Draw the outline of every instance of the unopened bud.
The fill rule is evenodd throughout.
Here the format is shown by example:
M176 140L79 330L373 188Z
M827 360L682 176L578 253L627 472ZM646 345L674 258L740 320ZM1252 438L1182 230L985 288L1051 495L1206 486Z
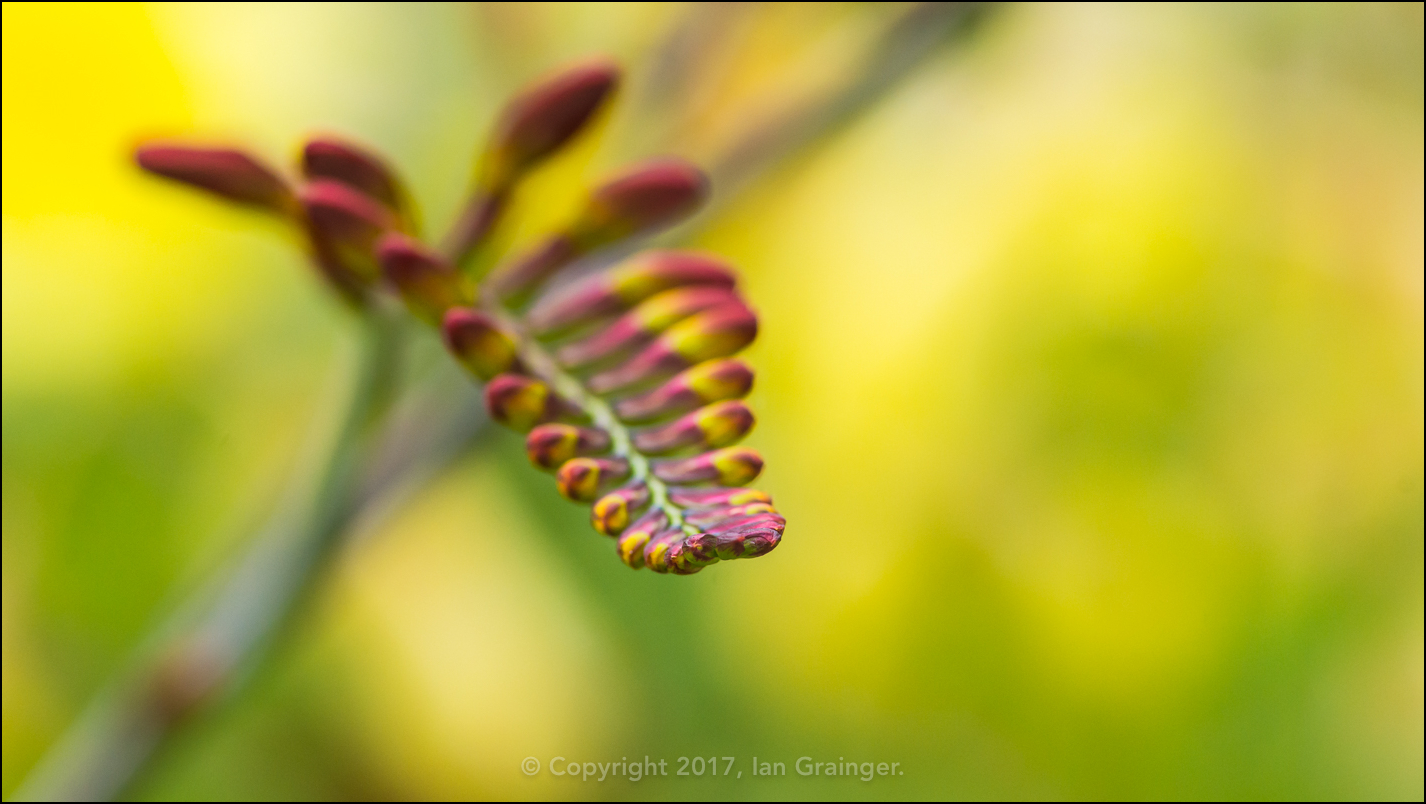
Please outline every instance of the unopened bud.
M386 277L399 291L403 299L414 314L431 323L439 323L448 310L467 301L470 294L465 287L463 278L441 257L405 235L393 232L384 236L377 246L377 256Z
M457 222L442 245L443 250L455 263L465 266L481 244L487 241L496 224L508 207L512 188L523 174L567 143L591 118L618 84L618 68L607 62L591 62L568 70L528 90L509 103L497 124L479 166L475 188Z
M721 524L732 524L736 521L741 522L752 516L760 514L777 513L772 505L765 502L754 502L741 505L735 505L704 509L688 513L684 520L691 525L704 530L715 528Z
M706 489L673 487L668 490L670 501L681 507L692 509L733 507L756 503L772 503L771 496L761 490L735 487Z
M650 493L647 485L642 482L637 482L631 485L614 491L602 497L594 503L591 514L591 522L596 531L606 536L617 536L625 530L638 511L647 505L650 499Z
M717 539L710 534L703 533L685 537L671 544L666 555L665 562L672 574L683 575L693 574L721 560L716 551Z
M349 270L366 280L375 280L379 271L374 251L376 243L385 233L394 229L396 224L392 213L384 206L363 193L343 183L331 180L319 180L305 186L299 196L314 238L320 241Z
M741 486L755 479L761 471L763 464L761 457L754 451L745 447L729 447L681 460L656 461L653 465L654 474L667 483L680 484L711 482L726 486Z
M455 308L448 311L443 319L442 328L444 340L448 348L470 371L483 380L489 380L498 374L516 369L519 363L514 337L500 327L485 313L469 308Z
M713 534L716 544L717 555L722 559L754 559L758 556L765 556L783 540L783 528L786 523L759 523L730 530L722 530Z
M767 505L759 503L727 510L717 514L710 513L696 517L700 522L689 521L695 526L712 533L721 533L739 531L752 527L772 527L780 530L786 523L785 517Z
M644 422L682 413L712 402L743 397L750 391L754 374L743 362L733 359L715 359L698 364L678 374L657 388L644 394L621 400L615 404L615 411L621 420L631 422Z
M560 349L556 357L568 368L581 368L639 346L645 345L656 336L680 321L698 312L735 301L736 297L729 289L713 286L695 286L665 291L641 303L634 309L595 334Z
M568 460L557 472L558 488L561 494L571 501L582 502L591 502L598 498L602 492L628 477L630 471L628 461L622 458L603 458L581 457Z
M526 90L508 104L494 130L482 164L479 186L488 191L502 191L520 175L559 149L583 128L616 87L620 77L618 67L606 61L592 61L569 69Z
M580 282L568 290L538 302L527 316L534 332L543 337L561 333L603 317L622 312L652 296L668 289L689 286L706 286L730 289L735 286L736 276L725 263L709 255L688 251L653 250L641 253L608 270Z
M662 573L668 573L672 569L670 552L686 538L686 534L679 528L669 528L651 535L644 548L644 565L655 572Z
M677 160L660 160L641 165L595 190L583 210L564 232L552 236L524 257L497 270L489 279L493 292L508 303L518 304L555 272L586 253L632 235L646 233L676 222L689 214L701 204L706 196L707 180L694 166Z
M303 175L310 180L329 179L348 185L384 205L400 219L409 218L409 206L404 188L392 169L381 158L354 145L332 138L317 138L308 142L303 149L302 160Z
M785 522L775 521L774 522L756 523L732 529L713 532L705 535L713 536L715 553L724 560L754 558L768 553L779 544L783 534Z
M718 561L757 557L771 551L780 543L785 526L785 520L779 515L772 513L761 513L756 515L742 517L733 523L722 523L701 533L687 537L669 546L665 562L671 571L678 574L689 574Z
M589 382L590 390L602 394L625 389L659 377L667 376L696 363L736 353L754 340L757 332L757 318L742 302L732 302L699 313L670 328L645 349L622 365L592 377Z
M294 212L293 194L286 182L275 172L245 152L229 149L197 148L173 145L149 145L138 148L135 161L146 171L206 190L234 202L263 208L284 215Z
M693 165L678 159L660 159L637 165L593 192L586 207L569 230L570 237L584 252L635 234L647 233L676 223L690 215L705 202L708 191L708 178Z
M572 458L606 452L610 445L610 436L603 430L560 423L546 423L532 429L526 439L527 455L535 466L552 472Z
M662 454L686 447L697 446L704 448L724 447L737 442L750 431L754 423L754 417L750 409L740 400L728 400L700 409L664 426L636 434L633 438L635 448L646 454Z
M520 432L527 432L537 424L559 418L574 418L578 416L578 408L552 391L547 384L537 379L521 375L507 373L496 376L485 388L485 400L487 409L492 419Z
M617 538L617 551L622 561L628 566L634 569L643 568L645 560L645 550L653 536L662 532L668 527L668 516L661 510L654 510L643 516Z

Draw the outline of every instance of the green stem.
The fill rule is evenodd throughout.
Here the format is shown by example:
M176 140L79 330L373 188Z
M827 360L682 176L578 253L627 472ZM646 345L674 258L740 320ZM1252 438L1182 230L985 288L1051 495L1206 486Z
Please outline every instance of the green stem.
M547 382L557 393L578 406L593 419L595 425L610 435L612 453L629 461L631 482L644 481L650 492L650 510L662 510L668 517L670 526L679 527L691 535L698 531L685 523L682 509L669 499L667 485L652 472L649 458L633 446L631 432L618 418L605 400L588 390L578 378L563 370L544 346L525 328L521 319L512 315L497 302L487 299L482 308L517 335L517 347L521 358L534 374Z
M340 537L360 505L357 490L374 427L387 410L403 340L404 317L383 309L362 316L359 369L347 392L337 428L313 477L299 487L295 515L281 516L256 539L233 571L191 599L141 646L132 665L87 708L14 793L13 800L108 800L122 796L195 716L237 693L266 655L275 637L289 624L342 541Z

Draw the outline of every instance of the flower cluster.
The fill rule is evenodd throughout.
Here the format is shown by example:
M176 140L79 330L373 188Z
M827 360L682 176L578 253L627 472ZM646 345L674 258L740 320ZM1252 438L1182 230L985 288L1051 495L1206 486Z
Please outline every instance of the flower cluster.
M415 316L440 329L448 349L484 386L491 419L527 434L526 449L535 466L554 473L561 495L591 505L594 530L616 540L618 556L630 567L687 575L721 560L756 557L777 547L786 524L765 493L745 488L763 468L757 452L735 445L753 428L754 416L742 400L752 386L752 370L733 357L755 338L758 320L737 292L733 269L710 255L688 251L648 250L585 278L551 289L549 279L587 255L670 226L693 214L707 198L708 181L697 168L679 160L662 158L630 167L592 191L571 221L524 253L503 260L479 259L521 179L585 128L613 94L619 81L618 69L602 61L571 68L517 96L504 110L478 163L468 204L438 249L421 241L417 215L403 184L384 160L353 144L332 138L312 139L303 150L296 184L242 151L159 144L140 147L136 160L147 170L282 217L300 230L316 267L341 297L360 310L381 293L397 294Z

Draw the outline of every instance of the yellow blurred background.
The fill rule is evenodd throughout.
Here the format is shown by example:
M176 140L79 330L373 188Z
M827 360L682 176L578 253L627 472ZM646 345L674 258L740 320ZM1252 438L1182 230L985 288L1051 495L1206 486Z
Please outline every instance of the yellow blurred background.
M771 555L682 578L630 572L523 457L518 435L493 431L348 549L270 674L187 736L134 791L150 798L1005 798L1422 798L1423 792L1423 12L1421 4L1245 6L1009 5L851 122L730 199L693 241L735 260L761 319L753 444L768 460L762 481L790 520L785 542ZM695 92L647 103L654 53L701 8L679 4L299 5L5 5L3 11L3 787L7 797L153 623L238 549L275 505L333 388L352 328L278 227L139 175L128 160L134 143L161 134L244 144L288 165L305 134L336 131L380 148L405 173L435 230L455 215L479 138L508 92L572 58L606 52L629 69L631 108L536 178L514 240L531 237L616 159L670 150L710 160L742 124L844 74L889 11L870 4L759 4L691 26L728 42ZM788 775L591 781L520 773L523 757L605 761L648 756L785 761ZM899 762L905 775L872 780L797 776L796 758Z

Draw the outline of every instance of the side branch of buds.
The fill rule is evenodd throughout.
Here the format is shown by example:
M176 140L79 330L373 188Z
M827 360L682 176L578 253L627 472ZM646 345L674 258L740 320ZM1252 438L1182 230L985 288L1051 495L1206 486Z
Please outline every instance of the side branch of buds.
M524 175L564 146L585 127L616 90L620 80L620 70L610 62L592 61L567 70L525 91L510 102L500 118L479 163L470 200L443 246L443 252L456 266L465 264L474 250L483 243L505 212L511 192Z
M585 130L619 84L619 70L606 62L590 62L566 71L518 95L503 112L481 156L466 209L439 250L421 242L416 208L398 175L384 159L354 144L330 137L312 138L302 149L297 179L290 180L242 151L169 145L145 146L136 156L143 169L285 219L303 236L320 274L347 300L361 309L378 293L399 296L415 317L439 329L448 351L485 386L485 403L492 420L527 434L526 450L533 465L554 475L559 493L591 507L593 528L616 541L616 552L629 567L688 575L718 561L761 556L779 544L786 523L763 492L744 488L764 467L759 454L739 444L756 421L743 399L752 387L753 371L734 357L757 337L758 318L738 292L735 271L714 256L687 251L651 249L555 292L547 289L551 277L588 254L676 224L696 212L708 198L709 181L697 167L677 159L655 159L627 168L591 191L572 220L525 253L500 263L483 282L469 267L523 177Z

